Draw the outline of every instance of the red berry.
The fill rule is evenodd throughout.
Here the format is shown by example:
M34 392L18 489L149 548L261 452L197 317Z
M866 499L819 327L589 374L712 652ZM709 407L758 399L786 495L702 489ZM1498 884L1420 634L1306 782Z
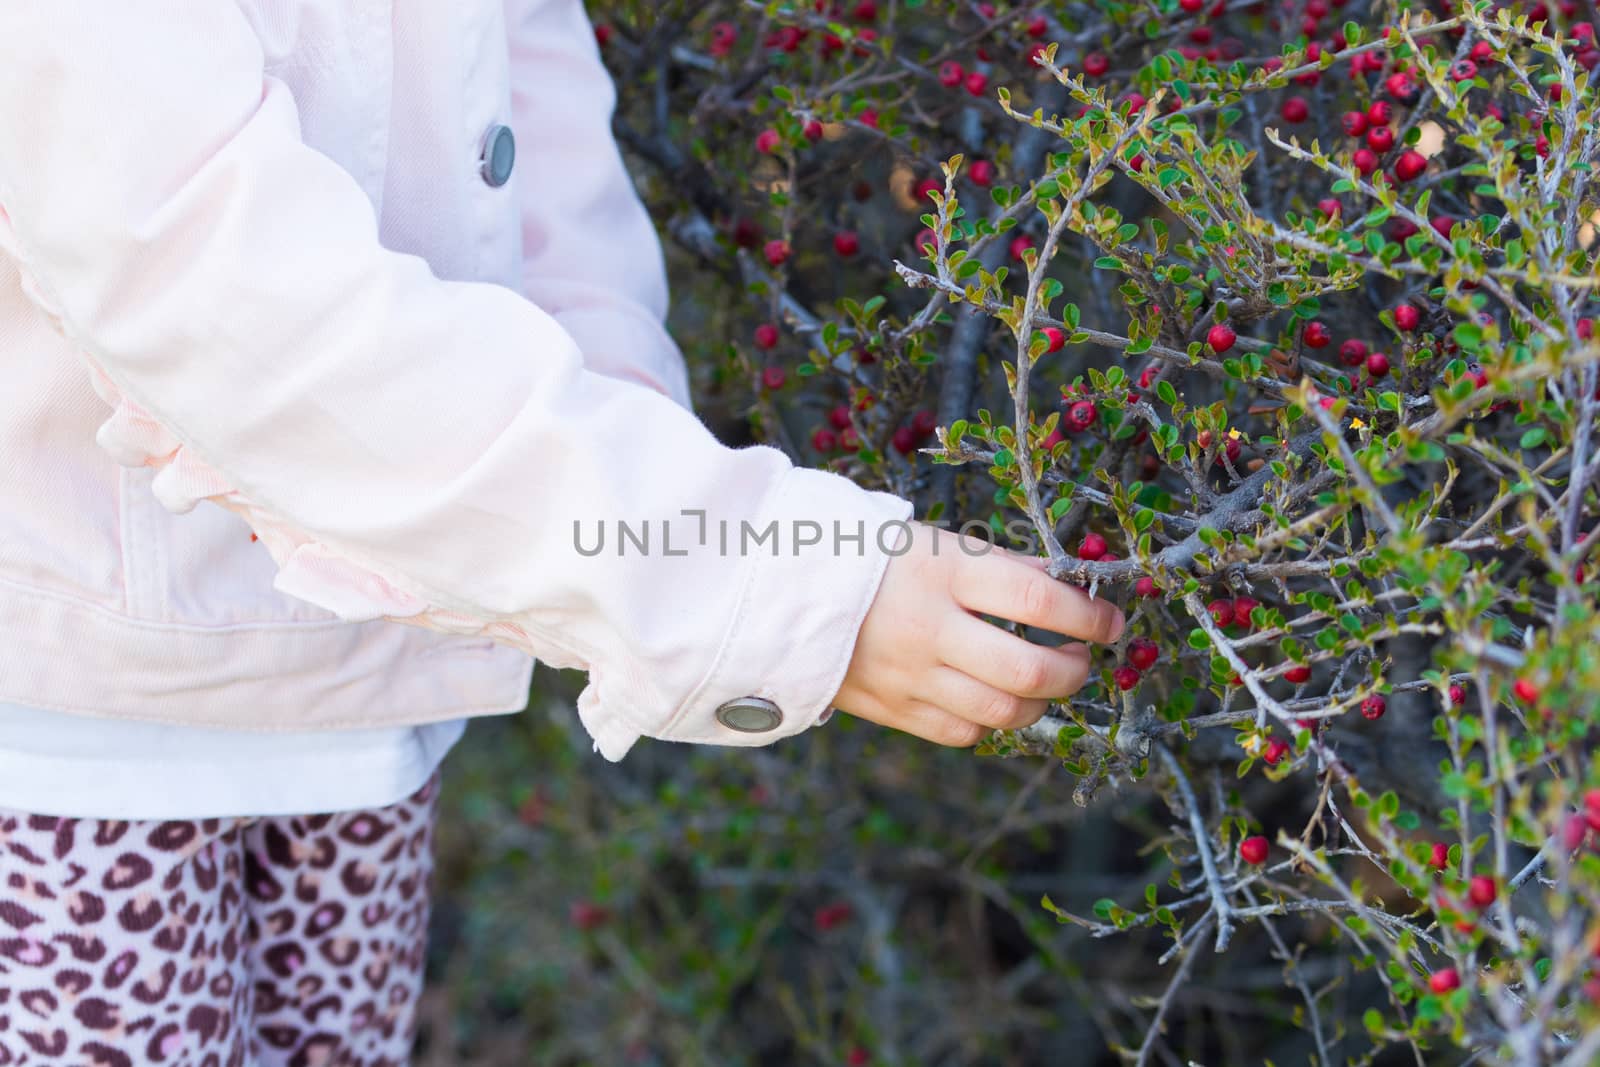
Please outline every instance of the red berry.
M1390 370L1390 363L1386 354L1379 352L1374 352L1366 359L1367 372L1375 379L1387 376Z
M859 21L866 22L872 22L877 16L877 6L875 0L860 0L853 12L854 18Z
M1127 658L1130 665L1141 671L1150 669L1157 661L1159 657L1159 646L1151 639L1140 637L1130 642L1127 652Z
M1447 869L1449 865L1449 851L1446 842L1435 842L1431 843L1429 864L1436 869L1441 871Z
M1335 198L1330 197L1319 200L1317 206L1319 211L1323 214L1325 218L1331 219L1339 216L1342 210L1342 206L1339 200Z
M1197 13L1202 10L1205 5L1206 0L1180 0L1179 6L1184 12L1192 14Z
M1393 107L1388 101L1378 100L1371 104L1366 114L1370 126L1386 126L1393 120Z
M1596 788L1587 790L1584 796L1584 805L1586 812L1593 816L1600 816L1600 788Z
M987 187L992 184L995 174L994 164L987 160L975 160L969 169L969 176L973 183L981 187Z
M1025 27L1025 32L1029 37L1036 38L1044 36L1049 30L1049 24L1047 19L1042 16L1036 16L1027 23Z
M1466 692L1463 686L1459 684L1452 684L1449 688L1448 695L1452 706L1463 706L1466 700Z
M869 108L862 111L857 118L862 124L872 128L878 128L878 113L876 109Z
M817 119L808 120L803 129L803 134L809 142L815 143L821 140L824 135L824 131L822 123Z
M834 237L834 249L839 256L847 258L855 256L859 251L860 246L858 234L854 231L847 230L838 232Z
M1368 347L1364 342L1358 339L1348 339L1341 344L1339 350L1339 360L1343 365L1351 367L1359 366L1366 362Z
M894 431L891 441L893 449L905 456L910 453L916 448L916 436L913 430L908 426L901 426Z
M1593 319L1585 317L1577 320L1577 335L1580 340L1587 341L1592 339L1594 332L1594 326Z
M942 192L943 188L942 182L935 178L929 177L921 180L914 186L914 196L916 200L930 199L932 194Z
M787 261L791 253L789 242L779 239L774 239L766 243L764 247L764 255L769 264L776 267Z
M1311 667L1304 665L1296 665L1285 672L1283 676L1290 683L1298 685L1308 682L1312 674Z
M870 1053L865 1049L859 1046L855 1046L850 1049L846 1057L847 1067L868 1067L871 1059Z
M1421 317L1420 312L1417 308L1409 304L1401 304L1394 309L1393 314L1397 328L1402 331L1409 332L1415 330L1420 324Z
M1488 876L1478 875L1470 879L1467 896L1470 903L1476 908L1483 909L1493 904L1497 897L1497 887L1494 879Z
M1310 107L1304 97L1294 96L1285 100L1281 107L1281 115L1286 122L1296 124L1304 122L1310 117Z
M738 37L738 29L735 23L728 21L722 21L712 25L710 51L714 57L720 58L728 54L734 46Z
M1377 153L1381 154L1390 150L1395 142L1395 136L1393 130L1386 126L1378 126L1370 129L1366 136L1366 143L1368 148Z
M1314 320L1306 325L1302 332L1302 341L1308 348L1319 349L1325 347L1331 342L1331 334L1326 325L1319 321Z
M1484 64L1492 62L1494 58L1493 47L1486 41L1480 40L1474 43L1469 53L1471 60L1479 64Z
M594 34L597 43L602 49L608 44L613 34L612 26L603 23L594 25Z
M840 447L845 450L853 452L859 450L861 446L860 438L856 430L852 427L848 427L840 433Z
M1156 596L1159 591L1154 579L1148 576L1141 576L1136 582L1134 588L1135 595L1141 598L1151 598Z
M1220 598L1212 601L1207 605L1207 611L1218 626L1225 627L1232 625L1234 621L1234 607L1232 599Z
M836 429L842 431L851 428L851 419L849 405L840 403L830 410L828 418L832 426Z
M1097 52L1092 52L1084 56L1083 63L1083 69L1085 74L1091 77L1101 77L1108 73L1110 66L1109 60L1104 54Z
M1362 111L1348 111L1341 117L1341 124L1346 134L1351 137L1359 137L1368 131L1369 125L1368 116Z
M1220 354L1228 351L1236 344L1237 336L1234 330L1226 325L1219 323L1211 327L1207 335L1207 343L1215 353Z
M1070 406L1062 423L1069 432L1078 433L1085 431L1094 425L1098 417L1097 409L1092 401L1080 400Z
M1534 703L1538 701L1540 694L1540 688L1528 678L1518 678L1513 686L1513 692L1517 699L1525 703Z
M1268 742L1263 754L1264 762L1270 766L1275 766L1283 760L1290 752L1292 747L1288 741L1279 737L1271 737Z
M1054 353L1058 351L1065 345L1066 335L1061 329L1052 326L1044 328L1043 332L1047 340L1047 353Z
M1408 150L1399 157L1394 166L1394 173L1397 180L1403 183L1412 181L1419 177L1427 170L1427 160L1420 152L1413 150Z
M1360 148L1353 154L1352 163L1358 173L1364 176L1369 176L1377 170L1380 162L1377 154L1368 148Z
M849 903L843 901L825 905L816 909L813 916L814 927L818 930L825 932L833 929L848 921L853 915L853 909Z
M1032 237L1022 233L1012 240L1009 247L1010 254L1014 260L1022 260L1026 251L1035 247L1035 243Z
M769 390L778 390L784 386L786 379L785 371L779 367L765 367L762 372L762 386Z
M754 342L758 348L765 350L773 349L779 343L779 331L775 325L768 323L764 323L757 326L754 335Z
M964 84L967 91L973 96L982 96L986 90L988 82L988 76L981 71L972 71L966 76Z
M1572 814L1562 821L1562 846L1568 853L1584 843L1584 838L1589 837L1589 820L1579 814Z
M1107 553L1109 546L1104 537L1098 533L1090 532L1084 536L1080 545L1078 554L1081 559L1089 561L1098 561Z
M1478 66L1471 58L1464 58L1453 63L1449 70L1449 75L1452 80L1459 83L1472 80L1478 73Z
M835 433L827 428L819 428L812 434L811 441L812 446L817 452L828 453L834 451L838 443Z
M1360 712L1365 719L1376 720L1384 716L1387 709L1387 702L1383 696L1374 694L1364 699L1360 706Z
M1454 991L1460 987L1460 977L1455 967L1447 967L1433 973L1429 978L1428 983L1429 987L1434 993L1442 995Z
M569 917L571 924L581 930L588 931L593 930L607 923L611 917L610 908L584 901L577 901L570 906Z
M1387 93L1401 103L1409 104L1414 101L1419 92L1419 88L1415 80L1409 73L1399 72L1388 77L1385 81L1385 89Z
M1247 628L1253 626L1251 617L1255 608L1259 606L1259 602L1249 597L1239 597L1233 601L1233 620L1235 625Z
M1141 679L1141 672L1129 666L1118 667L1113 672L1113 680L1119 690L1126 692L1136 688Z
M960 85L965 77L965 70L961 64L953 60L947 60L940 66L939 80L944 87L953 88Z
M914 240L913 245L930 257L936 253L936 236L933 230L926 227L919 231Z
M937 419L934 413L924 409L914 413L910 426L920 439L925 439L932 434L937 424Z
M1241 841L1239 848L1239 856L1245 863L1256 865L1264 863L1268 857L1270 845L1266 837L1262 836L1252 836Z

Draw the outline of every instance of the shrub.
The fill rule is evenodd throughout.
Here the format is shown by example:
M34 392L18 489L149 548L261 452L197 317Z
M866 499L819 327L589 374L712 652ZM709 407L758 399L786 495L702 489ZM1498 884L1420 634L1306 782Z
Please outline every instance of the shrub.
M1162 931L1168 990L1147 1005L1137 1063L1165 1056L1163 1024L1200 956L1252 935L1272 945L1316 1061L1456 1045L1527 1065L1600 1060L1600 773L1593 758L1600 686L1595 544L1600 535L1597 227L1600 223L1594 10L1576 5L1150 2L1144 3L611 3L592 7L621 92L617 129L673 242L675 299L694 323L681 337L706 396L746 414L755 433L798 459L916 499L921 517L1048 558L1051 573L1125 605L1131 624L1087 688L1029 730L994 734L979 755L1060 762L1082 804L1111 784L1141 783L1171 811L1144 834L1168 859L1168 885L1041 906L1098 937ZM1324 979L1332 959L1354 966L1359 997ZM1309 799L1306 818L1284 819L1289 796Z

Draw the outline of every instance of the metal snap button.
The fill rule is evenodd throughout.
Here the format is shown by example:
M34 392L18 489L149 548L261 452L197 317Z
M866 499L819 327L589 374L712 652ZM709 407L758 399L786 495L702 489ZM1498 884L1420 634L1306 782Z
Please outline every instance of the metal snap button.
M750 733L767 732L777 727L782 720L782 712L775 703L761 698L751 696L728 701L715 711L716 719L723 725L733 730Z
M515 163L515 139L512 130L503 124L490 127L485 136L481 156L480 172L485 182L492 187L502 187L510 178Z

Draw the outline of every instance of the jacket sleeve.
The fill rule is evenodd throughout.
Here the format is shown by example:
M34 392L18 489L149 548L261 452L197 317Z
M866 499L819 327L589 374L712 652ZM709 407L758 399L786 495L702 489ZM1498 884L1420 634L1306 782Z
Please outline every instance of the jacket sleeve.
M0 9L0 248L18 261L31 296L83 356L93 385L113 408L97 439L120 463L160 467L152 483L164 506L181 513L208 499L249 521L279 566L275 585L352 621L379 618L496 639L549 663L588 671L578 713L604 757L618 761L641 735L697 743L761 745L805 729L826 716L876 588L910 504L827 473L795 468L774 448L724 448L689 412L657 390L586 369L576 335L527 297L501 286L438 280L423 260L382 248L372 205L354 178L301 140L293 97L265 72L259 43L233 3L8 1ZM774 701L784 715L776 730L741 734L716 719L720 704L751 695ZM609 157L608 130L581 125L569 151ZM645 334L660 302L633 316Z
M688 381L681 352L663 327L669 300L661 245L651 218L637 194L610 130L617 90L600 57L593 27L580 0L506 0L512 91L512 127L517 143L537 164L517 168L513 178L521 205L524 270L522 291L576 339L590 370L642 383L690 407Z

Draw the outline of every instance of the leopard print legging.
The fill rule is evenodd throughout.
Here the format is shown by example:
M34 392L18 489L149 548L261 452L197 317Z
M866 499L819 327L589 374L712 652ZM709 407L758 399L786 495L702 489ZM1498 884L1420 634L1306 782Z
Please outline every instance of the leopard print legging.
M401 804L371 811L297 817L140 822L45 817L0 810L0 1067L399 1067L408 1061L424 962L437 777Z

